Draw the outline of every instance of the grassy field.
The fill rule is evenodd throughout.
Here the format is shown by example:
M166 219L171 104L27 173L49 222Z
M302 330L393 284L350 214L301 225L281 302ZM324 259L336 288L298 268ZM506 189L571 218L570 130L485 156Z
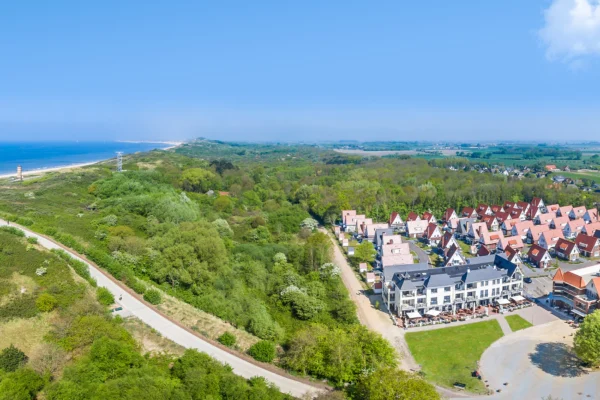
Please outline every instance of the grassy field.
M440 329L406 334L406 340L415 359L421 366L426 379L437 384L451 388L455 382L465 383L468 391L478 393L487 393L483 382L470 376L477 367L477 363L486 348L504 335L496 319L488 321Z
M532 326L534 326L529 322L518 315L509 315L511 316L506 316L505 318L513 332L531 327Z
M556 173L572 179L586 179L595 180L596 182L600 182L600 171L586 171L584 172L564 172Z

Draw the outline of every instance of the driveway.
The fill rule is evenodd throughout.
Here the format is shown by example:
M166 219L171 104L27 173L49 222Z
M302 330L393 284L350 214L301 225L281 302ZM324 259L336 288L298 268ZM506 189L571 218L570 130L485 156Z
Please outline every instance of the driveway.
M426 262L430 265L430 259L428 254L422 249L418 246L416 244L414 241L408 241L411 252L412 251L416 253L419 259L419 262Z
M186 348L192 348L208 354L215 359L232 367L234 373L248 379L259 375L279 387L282 392L288 393L296 397L302 397L308 393L312 394L322 391L321 389L276 372L275 368L267 369L235 355L204 340L191 331L170 320L166 316L154 309L146 303L140 300L119 282L79 255L50 239L20 226L15 226L24 231L26 236L37 238L40 245L48 249L61 249L67 251L72 257L85 263L88 267L91 275L97 281L98 286L107 288L116 298L122 297L119 303L133 315L157 331L163 336ZM0 225L7 225L6 221L0 219Z
M550 395L558 399L600 399L600 372L587 372L580 368L571 350L575 330L561 320L551 322L513 333L498 340L485 351L480 362L480 370L490 389L494 391L494 395L476 398L493 400L526 399L541 399Z

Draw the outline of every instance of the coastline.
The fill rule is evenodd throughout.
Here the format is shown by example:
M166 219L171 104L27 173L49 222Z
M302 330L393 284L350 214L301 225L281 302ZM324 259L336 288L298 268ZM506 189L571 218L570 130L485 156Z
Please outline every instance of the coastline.
M40 168L32 170L24 171L22 173L23 176L41 175L48 172L57 172L67 170L74 169L96 164L107 160L97 160L95 161L66 165L54 167L44 168ZM4 174L0 174L0 179L7 179L12 177L16 177L16 170L14 173Z
M66 171L96 164L110 160L110 158L106 159L92 161L65 165L52 167L32 169L21 172L23 176L31 176L42 175L49 172L57 172ZM171 144L171 146L164 148L158 150L169 150L178 147L185 142L127 142L130 143L158 143ZM16 178L16 169L15 172L9 173L0 174L0 180L12 178Z

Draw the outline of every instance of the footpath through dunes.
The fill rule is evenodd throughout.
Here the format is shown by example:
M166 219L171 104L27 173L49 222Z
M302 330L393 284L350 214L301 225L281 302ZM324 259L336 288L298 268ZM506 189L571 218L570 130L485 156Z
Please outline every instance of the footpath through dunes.
M96 265L74 251L43 235L34 232L24 227L11 223L10 225L16 227L24 232L27 237L36 237L40 245L50 250L55 249L61 249L67 251L72 257L85 263L88 267L91 275L97 282L99 286L107 288L119 300L119 304L132 314L170 340L186 348L192 348L206 353L215 359L230 366L234 373L247 379L258 376L262 377L279 388L283 392L299 398L308 395L314 397L320 392L326 390L324 386L310 383L306 380L296 378L272 366L262 365L250 359L234 353L207 341L194 332L173 321L147 303L120 282L104 272ZM9 224L5 221L0 219L0 226Z

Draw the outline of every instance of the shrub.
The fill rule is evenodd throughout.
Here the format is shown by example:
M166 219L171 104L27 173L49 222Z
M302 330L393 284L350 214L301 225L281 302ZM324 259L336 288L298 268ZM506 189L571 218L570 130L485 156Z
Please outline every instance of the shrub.
M160 292L155 289L150 289L145 292L143 297L145 301L146 301L154 305L158 305L162 302L162 298Z
M28 237L27 239L28 243L32 244L36 244L38 243L38 239L35 237Z
M35 299L32 295L24 295L18 297L10 303L6 304L0 308L0 320L4 319L8 320L14 318L30 318L35 316L38 312L36 304Z
M10 400L35 399L38 392L43 388L45 383L44 379L32 370L28 368L23 368L5 376L0 383L0 400Z
M272 362L276 355L276 351L275 346L273 342L263 340L256 343L248 349L248 354L258 361L265 362Z
M110 215L108 215L100 220L99 223L104 225L111 226L116 226L118 219L116 215L112 214Z
M228 347L232 347L234 346L236 342L236 338L233 334L229 332L224 332L218 339L219 342L224 345Z
M52 252L59 256L59 257L65 261L74 269L76 273L90 283L94 288L97 285L95 280L91 277L88 266L83 262L75 259L70 256L70 254L63 250L59 250L53 249Z
M127 282L127 285L137 293L140 294L144 294L146 291L146 286L138 280L137 279L135 280L131 280Z
M18 217L16 221L19 224L25 226L32 226L34 223L34 221L28 218L22 217Z
M47 312L51 311L57 306L58 302L56 298L50 294L48 293L43 293L37 298L36 303L36 305L39 310L43 312Z
M0 226L0 230L7 232L20 237L24 237L25 235L25 233L21 230L17 228L10 226L2 226L1 228Z
M103 287L98 287L97 290L97 300L102 304L106 306L113 304L115 300L113 294L107 289Z
M12 345L4 349L0 353L0 368L7 372L13 372L23 365L27 362L27 357L24 352Z

